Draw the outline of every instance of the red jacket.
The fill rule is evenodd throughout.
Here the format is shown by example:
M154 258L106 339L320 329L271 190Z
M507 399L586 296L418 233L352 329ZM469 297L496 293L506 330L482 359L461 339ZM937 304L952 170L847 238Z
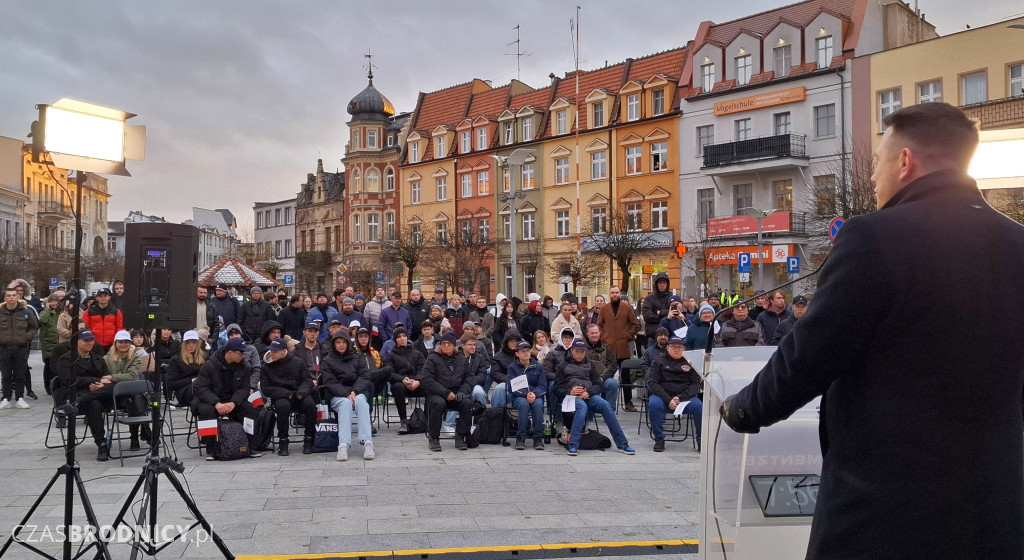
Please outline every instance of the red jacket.
M81 319L93 333L97 342L105 347L111 346L114 342L114 338L117 332L124 329L123 322L123 316L119 309L112 304L108 304L106 308L101 309L98 305L93 304L83 313Z

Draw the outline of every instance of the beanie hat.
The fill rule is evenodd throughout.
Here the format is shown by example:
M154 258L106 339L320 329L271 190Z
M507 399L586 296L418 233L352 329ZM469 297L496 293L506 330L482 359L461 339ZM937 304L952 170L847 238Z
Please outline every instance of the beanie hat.
M704 304L699 308L698 313L698 317L705 309L711 311L714 315L715 311L714 308L710 305L708 304Z
M343 305L351 304L354 305L355 301L352 297L345 297L343 300Z
M403 335L407 336L406 328L402 327L396 327L393 331L393 339L396 339L399 335Z
M253 286L250 290L250 294L253 294L259 292L261 295L262 293L262 289L258 286Z
M448 342L452 343L453 345L456 344L457 340L455 336L452 332L446 332L441 338L441 343Z

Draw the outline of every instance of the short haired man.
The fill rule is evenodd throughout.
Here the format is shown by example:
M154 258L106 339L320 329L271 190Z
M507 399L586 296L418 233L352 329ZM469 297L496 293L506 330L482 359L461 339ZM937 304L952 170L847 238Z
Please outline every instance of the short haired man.
M39 327L36 312L29 310L26 302L18 297L18 291L12 288L7 288L4 293L4 303L0 308L0 374L2 374L2 389L3 397L0 401L0 409L10 408L14 398L14 406L21 409L27 409L31 406L24 400L25 379L28 375L28 360L31 342L35 337Z
M197 286L197 309L195 330L203 342L216 341L218 333L218 316L216 307L208 300L208 289L203 286Z
M55 367L55 373L59 381L54 396L55 402L62 405L76 397L78 412L85 415L87 424L97 446L97 461L107 461L109 454L104 426L103 412L113 408L113 385L106 362L101 355L94 354L95 336L89 329L79 329L70 338L70 351L62 354L57 360Z
M715 347L728 347L761 346L765 344L761 324L750 318L747 303L740 302L733 310L733 317L725 322L715 340Z
M640 327L640 323L636 316L632 307L622 299L621 289L617 286L611 286L609 292L611 302L601 307L596 325L602 341L610 348L616 361L615 369L619 369L622 362L630 358L633 353L633 344ZM635 412L636 408L632 401L632 379L622 379L623 405L626 411ZM588 339L595 325L591 323L587 328Z
M378 335L382 340L387 341L393 339L393 330L399 324L403 325L408 325L412 323L411 315L408 310L402 304L402 293L395 291L390 294L390 305L383 308L380 314L378 322L376 326Z
M193 385L194 391L193 411L200 420L212 420L226 416L242 424L246 418L255 419L255 410L249 401L251 368L246 362L246 346L241 336L229 338L227 343L204 363ZM215 459L216 439L207 435L206 448L208 462ZM250 457L258 457L263 455L250 447Z
M320 368L320 364L324 356L328 353L329 349L328 343L323 343L319 342L320 327L318 323L314 322L310 322L304 326L302 340L295 346L292 352L304 361L307 373L314 381Z
M567 454L571 456L577 455L583 428L589 413L601 413L612 434L616 447L619 451L628 455L635 455L635 450L631 448L615 415L613 406L600 396L603 381L595 366L587 357L588 345L581 339L577 339L572 345L570 352L566 359L558 368L557 379L561 393L573 398L574 415L567 444Z
M93 333L97 342L106 352L113 345L115 333L124 329L123 316L120 310L111 303L111 290L102 287L97 293L95 303L87 307L81 318Z
M646 350L642 358L641 365L641 373L646 379L655 360L657 360L660 356L664 356L667 350L667 344L671 337L669 329L664 327L659 327L655 334L656 344Z
M655 442L653 450L658 453L665 450L664 427L665 416L668 411L675 412L679 406L684 407L684 412L692 417L695 430L695 437L699 447L701 438L700 433L701 428L702 402L698 396L700 390L701 380L695 369L683 355L685 348L682 338L673 337L668 340L665 354L655 359L647 378L647 385L650 392L648 415Z
M273 405L277 416L278 448L278 456L289 456L289 422L292 411L300 412L304 418L303 454L313 454L313 439L315 435L316 413L316 403L312 396L312 379L308 373L303 358L288 353L288 344L282 339L278 338L270 342L261 372L260 390Z
M453 333L444 333L438 346L427 358L423 366L422 380L424 391L427 396L428 444L430 451L441 451L439 438L443 419L447 410L454 410L458 412L455 436L455 446L459 451L468 449L466 438L470 429L474 407L472 396L476 372L469 371L466 360L460 360L456 350L456 338Z
M803 295L797 295L792 300L790 312L788 318L782 321L777 327L773 338L771 344L777 346L785 335L792 331L798 319L802 317L806 311L809 301L807 297Z
M586 332L587 357L595 366L603 381L602 397L611 404L614 410L617 402L620 383L615 378L618 368L618 361L610 346L603 342L601 330L598 325L591 325ZM627 411L636 411L635 406L631 406L632 410Z

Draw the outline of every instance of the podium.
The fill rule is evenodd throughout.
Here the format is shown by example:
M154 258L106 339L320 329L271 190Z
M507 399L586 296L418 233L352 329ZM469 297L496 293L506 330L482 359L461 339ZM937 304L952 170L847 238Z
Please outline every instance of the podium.
M820 479L822 459L818 436L818 399L813 400L786 420L763 429L757 434L738 434L721 421L719 409L723 400L746 386L763 367L777 349L773 345L738 348L716 348L709 365L705 366L704 351L686 351L686 357L694 366L705 370L699 510L699 555L702 560L788 560L805 556Z

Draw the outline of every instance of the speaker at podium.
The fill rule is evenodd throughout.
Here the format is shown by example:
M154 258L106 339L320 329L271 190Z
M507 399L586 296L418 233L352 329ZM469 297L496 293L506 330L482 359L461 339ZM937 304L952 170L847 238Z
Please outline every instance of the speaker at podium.
M199 230L190 225L161 223L128 223L125 232L125 289L122 312L126 326L151 328L168 328L176 330L186 330L196 328L196 294L198 267Z

